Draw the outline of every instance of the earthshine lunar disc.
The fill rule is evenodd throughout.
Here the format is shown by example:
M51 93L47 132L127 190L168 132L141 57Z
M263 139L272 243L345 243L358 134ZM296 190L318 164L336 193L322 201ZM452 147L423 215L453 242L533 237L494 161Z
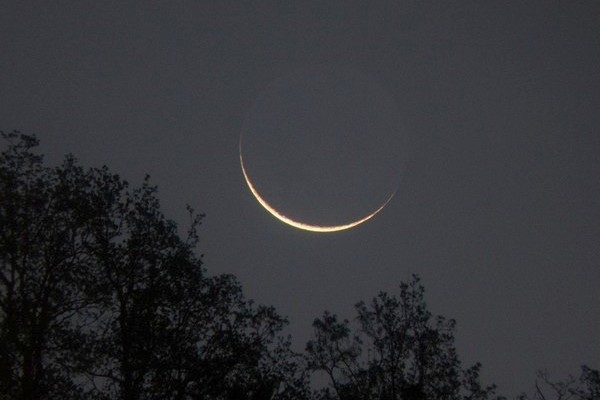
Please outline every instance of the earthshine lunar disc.
M405 135L395 102L380 85L359 72L345 68L327 67L298 70L274 81L261 93L246 116L240 137L239 148L240 165L245 182L258 203L280 221L296 228L314 232L334 232L353 228L373 218L390 202L396 192L404 164Z

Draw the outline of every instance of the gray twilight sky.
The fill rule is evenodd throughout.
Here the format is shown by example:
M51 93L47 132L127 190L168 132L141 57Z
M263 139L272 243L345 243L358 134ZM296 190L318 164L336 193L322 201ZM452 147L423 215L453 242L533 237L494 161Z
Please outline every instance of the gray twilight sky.
M311 334L311 323L325 308L351 318L353 304L384 290L392 292L414 272L422 276L432 312L457 319L458 351L466 362L482 361L485 378L499 384L501 392L510 396L532 387L535 369L546 368L558 377L577 372L581 363L600 368L600 1L350 2L219 1L152 2L100 1L4 1L0 7L0 128L38 134L42 150L53 164L69 151L90 167L104 164L136 184L148 172L157 185L166 214L184 226L186 202L207 215L201 231L201 249L210 273L235 273L251 298L273 305L291 320L290 331L299 349ZM239 164L238 143L243 130L249 174L255 177L257 188L286 214L319 222L340 221L372 211L397 187L396 195L379 215L359 227L336 234L318 234L296 230L276 220L256 202L245 183Z

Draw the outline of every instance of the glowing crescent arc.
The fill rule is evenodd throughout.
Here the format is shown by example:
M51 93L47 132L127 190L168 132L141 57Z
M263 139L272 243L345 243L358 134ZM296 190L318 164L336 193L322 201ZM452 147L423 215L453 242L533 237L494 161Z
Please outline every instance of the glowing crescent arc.
M308 224L298 221L296 221L284 215L275 209L264 200L253 185L250 180L244 166L242 154L242 142L240 137L239 151L240 165L246 182L251 192L257 200L268 212L281 221L296 228L309 231L324 233L341 231L355 227L367 221L372 218L377 214L388 204L395 194L394 191L382 205L370 214L363 218L346 224L329 226L324 226Z

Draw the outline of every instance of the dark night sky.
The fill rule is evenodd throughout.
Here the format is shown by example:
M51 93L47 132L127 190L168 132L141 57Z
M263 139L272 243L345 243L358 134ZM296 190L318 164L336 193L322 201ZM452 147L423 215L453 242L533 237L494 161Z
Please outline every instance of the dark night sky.
M452 2L281 2L256 0L252 2L204 1L143 2L30 1L4 2L0 8L0 129L36 133L49 162L56 163L64 153L72 152L87 166L107 165L135 184L147 172L152 176L167 215L186 226L185 203L207 214L201 233L201 249L210 273L235 273L251 298L273 305L291 320L290 331L300 349L311 332L310 324L325 308L351 318L353 304L382 290L393 291L414 272L421 275L432 311L458 320L457 337L459 352L466 362L482 361L485 378L496 382L507 396L531 388L536 368L546 368L558 377L577 372L581 363L600 368L600 3L596 1ZM335 234L316 234L297 230L277 221L255 201L245 184L238 161L238 142L244 126L252 126L255 134L247 134L249 170L287 213L315 218L344 218L375 207L397 186L396 196L379 215L357 228ZM324 72L335 78L330 86L309 78Z

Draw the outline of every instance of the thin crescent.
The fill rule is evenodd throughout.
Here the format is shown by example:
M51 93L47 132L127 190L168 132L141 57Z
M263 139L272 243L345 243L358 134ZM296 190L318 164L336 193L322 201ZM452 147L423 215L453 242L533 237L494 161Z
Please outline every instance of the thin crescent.
M328 232L337 232L355 227L367 221L372 218L382 210L389 202L395 194L394 191L385 202L378 208L370 214L363 218L346 224L330 226L313 225L294 220L284 215L275 209L262 198L251 182L248 176L244 166L242 154L242 143L240 137L239 154L241 168L246 182L251 192L258 201L268 212L281 221L293 227L308 231L325 233Z

